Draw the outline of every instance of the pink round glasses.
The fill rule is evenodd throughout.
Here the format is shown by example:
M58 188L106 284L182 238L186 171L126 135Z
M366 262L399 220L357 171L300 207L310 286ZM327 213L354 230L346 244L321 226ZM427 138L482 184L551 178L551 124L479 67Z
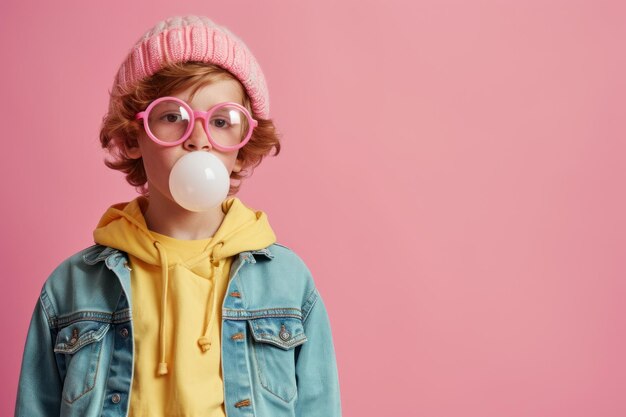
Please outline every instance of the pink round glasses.
M163 146L175 146L185 141L192 133L196 118L204 119L203 127L212 146L221 151L233 151L241 148L250 140L252 133L258 122L252 118L247 109L238 103L230 102L225 102L214 105L208 111L194 110L185 101L175 97L160 97L152 102L145 110L136 114L136 119L143 119L143 126L148 136L156 143Z

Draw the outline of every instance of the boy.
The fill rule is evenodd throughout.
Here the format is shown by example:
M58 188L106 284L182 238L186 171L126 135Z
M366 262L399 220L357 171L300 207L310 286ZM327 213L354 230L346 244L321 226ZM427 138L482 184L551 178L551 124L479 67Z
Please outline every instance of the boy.
M22 364L15 416L151 416L315 416L332 417L341 415L337 370L328 316L307 266L293 251L277 243L265 213L248 208L236 197L224 198L239 189L228 180L242 180L247 169L258 165L273 148L278 155L280 144L269 114L269 100L263 73L246 45L228 30L201 16L173 17L158 23L139 40L120 67L114 82L108 114L104 119L99 140L114 157L105 164L126 174L126 180L142 194L130 202L111 205L94 230L94 245L61 262L44 284L30 324Z

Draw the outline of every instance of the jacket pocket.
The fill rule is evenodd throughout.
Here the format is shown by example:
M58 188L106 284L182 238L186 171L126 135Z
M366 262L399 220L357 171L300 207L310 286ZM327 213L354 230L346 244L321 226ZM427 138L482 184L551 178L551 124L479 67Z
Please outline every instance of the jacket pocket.
M295 371L295 347L304 344L307 340L301 319L292 317L270 317L247 320L254 340L252 347L256 360L259 379L262 386L271 393L283 400L288 402L292 400L297 390Z
M62 396L65 402L72 403L90 392L94 387L96 380L102 348L102 340L111 324L92 321L80 321L63 328L58 333L55 344L54 352L63 358L65 365L65 375Z

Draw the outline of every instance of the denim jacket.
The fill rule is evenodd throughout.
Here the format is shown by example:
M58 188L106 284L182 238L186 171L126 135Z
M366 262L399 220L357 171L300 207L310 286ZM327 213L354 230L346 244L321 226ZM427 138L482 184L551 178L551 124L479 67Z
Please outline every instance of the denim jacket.
M287 247L275 243L264 249L239 253L233 261L227 290L222 306L221 352L224 387L224 408L228 417L266 417L299 416L337 417L341 415L339 384L330 324L325 307L308 269L302 260ZM127 253L107 246L94 245L66 259L52 273L43 286L30 323L23 356L15 413L15 417L118 417L127 416L133 375L134 353L130 274Z

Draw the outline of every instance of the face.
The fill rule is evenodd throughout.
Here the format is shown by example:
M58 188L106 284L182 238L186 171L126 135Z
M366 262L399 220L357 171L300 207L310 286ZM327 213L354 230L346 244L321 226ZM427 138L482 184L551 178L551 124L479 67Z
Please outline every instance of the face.
M143 158L143 162L148 180L148 189L151 195L158 193L167 198L174 201L169 189L169 176L172 168L179 158L190 152L199 151L210 152L219 158L228 171L229 175L233 172L240 172L242 166L241 161L237 159L238 150L227 152L219 151L212 146L203 127L203 120L198 118L189 137L181 144L169 147L159 145L149 138L143 128L138 138L138 147L126 148L128 156L133 159ZM195 110L206 110L218 103L227 102L243 103L243 92L241 86L236 80L215 80L211 84L198 89L193 99L190 99L191 88L170 96L179 98L185 101Z

